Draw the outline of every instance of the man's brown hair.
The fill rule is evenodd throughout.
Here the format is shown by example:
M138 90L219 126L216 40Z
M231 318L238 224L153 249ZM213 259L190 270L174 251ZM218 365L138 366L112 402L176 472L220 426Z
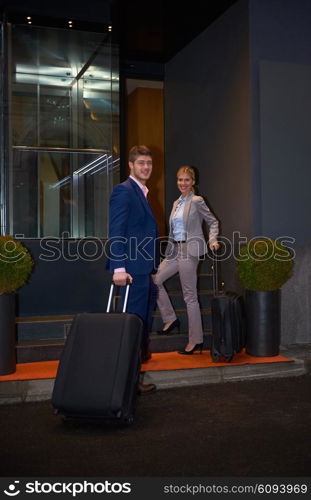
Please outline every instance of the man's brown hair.
M138 156L143 156L141 155L150 156L152 159L152 154L150 150L147 146L143 145L137 145L139 146L134 146L130 149L129 154L129 162L135 162Z

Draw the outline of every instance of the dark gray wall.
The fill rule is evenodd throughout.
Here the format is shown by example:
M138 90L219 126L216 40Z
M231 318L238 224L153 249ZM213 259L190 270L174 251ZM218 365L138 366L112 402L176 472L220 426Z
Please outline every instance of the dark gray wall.
M175 185L175 172L179 165L188 163L200 168L200 192L206 195L222 224L222 234L230 238L233 231L239 231L246 236L264 235L274 237L287 235L295 238L296 261L293 276L283 288L282 315L282 341L290 343L311 341L310 320L310 275L308 268L311 258L311 226L308 221L311 207L309 188L311 181L311 122L311 0L241 0L167 64L165 84L167 200L168 210L177 193ZM233 259L224 263L222 273L226 288L241 289L236 279Z
M35 261L34 269L27 284L17 291L17 316L35 316L75 314L81 312L104 312L107 304L108 291L112 275L105 270L105 240L93 239L75 239L63 240L50 238L40 240L22 240L32 255Z
M250 236L252 229L250 150L251 147L250 126L250 89L248 2L243 0L230 9L169 62L166 66L165 89L165 140L167 191L167 208L170 209L172 201L178 196L175 179L177 168L181 165L189 164L198 168L200 179L199 188L200 194L204 195L221 223L221 234L232 241L234 231L240 232L244 236ZM223 277L229 287L236 286L232 267L223 265Z
M287 343L311 342L311 309L310 304L311 282L310 272L311 252L311 226L309 222L311 207L310 187L311 183L311 56L311 0L250 0L251 87L252 91L252 146L254 231L258 234L262 233L272 237L287 235L295 238L294 248L296 256L293 276L282 288L282 342Z
M282 298L281 304L282 308L281 335L282 342L290 344L295 343L311 343L311 309L310 304L311 282L311 249L309 245L304 247L299 247L295 249L296 254L294 272L293 276L281 289Z
M306 186L311 182L310 157L310 117L311 95L310 86L311 44L311 0L250 0L250 37L252 108L252 149L254 234L264 233L274 236L283 231L294 235L298 244L311 244L311 230L305 227L305 214L310 212L310 197L306 196Z
M311 66L304 66L297 64L282 63L270 61L261 61L260 66L260 154L261 176L261 218L262 234L266 234L275 238L286 235L295 240L296 245L311 244L311 225L309 221L311 210L310 184L311 180Z

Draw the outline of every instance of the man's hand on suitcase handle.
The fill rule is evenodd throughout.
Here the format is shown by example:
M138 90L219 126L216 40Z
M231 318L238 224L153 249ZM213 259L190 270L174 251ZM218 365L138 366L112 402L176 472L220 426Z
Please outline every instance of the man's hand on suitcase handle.
M129 273L123 272L116 272L118 273L114 273L112 278L113 282L116 286L124 286L128 284L128 283L132 283L133 279L131 275Z

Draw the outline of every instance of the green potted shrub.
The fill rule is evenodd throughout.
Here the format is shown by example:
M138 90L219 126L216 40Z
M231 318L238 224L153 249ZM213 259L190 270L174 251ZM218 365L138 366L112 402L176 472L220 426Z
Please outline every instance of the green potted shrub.
M281 326L281 294L280 290L283 284L291 277L293 269L293 255L290 249L277 240L264 237L252 238L248 243L242 246L236 259L236 267L237 275L245 291L245 299L247 322L246 345L246 352L254 356L275 356L279 354L279 350Z
M15 335L15 291L27 283L29 277L32 271L34 263L33 259L28 250L21 242L8 235L0 236L0 375L4 375L16 372L16 361L15 346L16 342Z

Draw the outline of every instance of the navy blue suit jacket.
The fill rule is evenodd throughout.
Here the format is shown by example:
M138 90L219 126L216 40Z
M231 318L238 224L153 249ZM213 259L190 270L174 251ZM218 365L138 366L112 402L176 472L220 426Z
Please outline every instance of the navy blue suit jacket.
M109 229L109 256L107 262L107 269L113 273L114 269L124 267L128 273L132 275L139 274L147 274L154 273L159 263L158 238L158 230L156 222L150 206L141 189L130 177L128 179L114 188L110 200Z

